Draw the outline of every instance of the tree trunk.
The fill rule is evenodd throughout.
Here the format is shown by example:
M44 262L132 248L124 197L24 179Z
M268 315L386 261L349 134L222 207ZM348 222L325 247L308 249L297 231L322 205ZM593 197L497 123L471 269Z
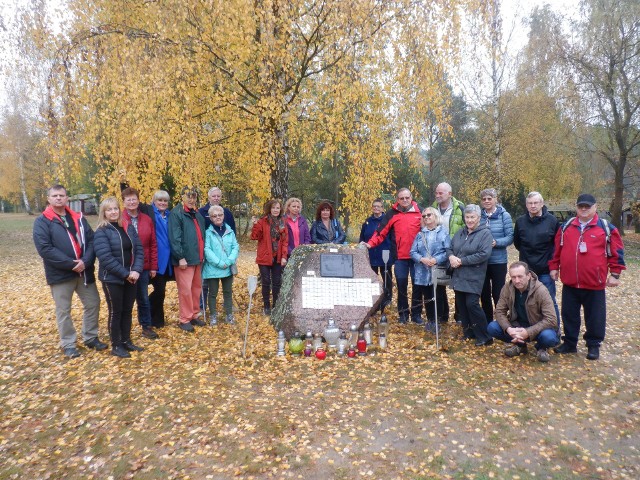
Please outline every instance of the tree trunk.
M32 215L32 213L26 190L26 184L24 168L24 158L22 154L18 156L18 164L20 175L20 187L24 205L27 214Z
M611 206L611 212L612 222L619 230L621 235L624 235L624 223L622 217L622 212L624 188L624 171L626 164L626 155L620 155L619 161L615 170L614 191L614 195Z
M277 198L283 200L288 198L289 166L289 155L288 128L286 124L273 132L273 138L270 143L273 150L274 167L271 173L271 192L272 198Z

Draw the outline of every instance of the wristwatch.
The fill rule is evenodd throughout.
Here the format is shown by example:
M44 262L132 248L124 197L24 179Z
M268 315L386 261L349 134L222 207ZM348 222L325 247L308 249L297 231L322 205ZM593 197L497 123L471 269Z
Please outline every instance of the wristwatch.
M611 276L612 277L616 279L619 279L620 278L620 274L612 273L610 274Z

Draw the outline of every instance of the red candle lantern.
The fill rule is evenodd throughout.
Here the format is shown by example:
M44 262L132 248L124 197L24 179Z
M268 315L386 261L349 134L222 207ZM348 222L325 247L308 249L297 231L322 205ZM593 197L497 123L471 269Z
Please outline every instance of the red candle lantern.
M317 349L315 353L316 358L320 360L324 360L326 357L326 352L324 348L321 347Z
M359 332L357 344L358 355L363 356L367 354L367 342L364 335L364 332Z

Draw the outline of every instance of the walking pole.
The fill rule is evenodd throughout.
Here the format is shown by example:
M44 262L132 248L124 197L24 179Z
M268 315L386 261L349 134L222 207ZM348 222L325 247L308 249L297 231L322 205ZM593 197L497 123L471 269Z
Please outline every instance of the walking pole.
M435 325L436 343L436 347L439 351L439 325L438 318L437 301L436 288L437 290L438 281L437 272L438 270L435 265L431 267L431 271L433 286L433 298L435 313Z
M252 304L252 297L257 287L257 276L249 276L248 279L247 284L249 295L249 304L247 312L245 332L244 335L243 350L242 352L243 358L246 358L246 350L248 334L249 327L250 315Z
M385 295L385 300L383 301L383 305L384 305L381 310L382 315L384 312L384 308L386 308L386 304L385 304L389 290L389 286L387 284L387 267L390 255L390 250L386 249L382 251L382 258L385 266L384 270L384 274L383 283Z

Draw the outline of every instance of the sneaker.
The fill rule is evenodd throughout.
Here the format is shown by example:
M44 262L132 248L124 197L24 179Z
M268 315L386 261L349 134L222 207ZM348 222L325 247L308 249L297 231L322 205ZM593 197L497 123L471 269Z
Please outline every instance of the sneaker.
M271 308L267 307L265 307L263 311L264 313L264 315L269 316L271 315Z
M192 324L190 323L184 323L180 322L179 325L180 328L185 331L189 332L193 332L194 330L194 328Z
M435 321L430 321L426 323L425 329L426 331L435 334L436 332L436 326Z
M230 325L234 325L235 323L234 317L232 313L228 313L230 314L226 314L225 318L225 322Z
M100 341L98 337L94 338L94 339L84 342L84 344L87 348L97 350L95 351L100 351L104 350L108 348L108 345Z
M141 352L139 351L144 351L144 347L135 346L137 345L133 344L131 340L130 340L123 342L123 347L129 352L134 351Z
M484 340L479 340L475 342L475 346L479 347L484 346L489 346L493 344L494 342L493 338L489 338L489 339L482 341Z
M599 359L600 354L599 353L599 346L588 346L588 352L586 356L587 359L591 360L595 360Z
M131 358L131 357L130 353L126 350L124 346L120 345L116 346L114 346L111 351L111 354L118 357L123 358Z
M218 319L217 312L212 312L209 318L209 323L212 327L217 325L218 323Z
M149 339L156 339L160 336L154 331L152 327L143 327L142 330L142 336Z
M525 344L512 344L504 350L505 355L508 357L515 357L528 352L527 345Z
M190 321L190 324L195 326L202 327L206 325L204 321L200 320L200 318L195 318Z
M418 317L414 319L411 321L417 325L424 325L425 323L422 317Z
M571 346L565 342L566 343L562 343L560 346L553 348L556 353L562 354L577 353L577 350L576 346Z
M550 358L550 356L547 350L548 349L538 349L537 354L537 360L540 362L545 363L549 362Z
M79 353L78 349L74 346L70 347L63 348L64 356L70 359L76 358L80 356L80 351Z

